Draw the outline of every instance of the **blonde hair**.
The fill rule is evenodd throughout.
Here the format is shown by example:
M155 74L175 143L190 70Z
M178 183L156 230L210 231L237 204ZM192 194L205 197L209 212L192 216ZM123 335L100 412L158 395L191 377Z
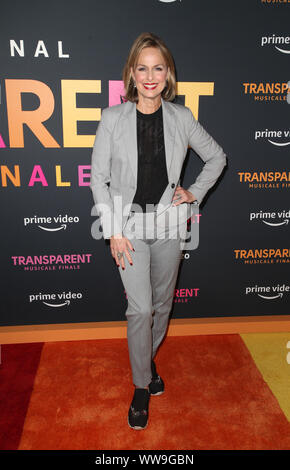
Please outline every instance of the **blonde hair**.
M134 86L134 82L130 68L135 69L140 54L143 49L147 47L154 47L159 49L169 70L167 84L161 94L162 98L167 101L172 101L176 95L176 80L174 60L171 53L163 41L163 40L153 33L149 32L142 32L135 40L132 45L122 73L122 79L124 84L125 94L123 98L132 102L138 102L138 94L137 90Z

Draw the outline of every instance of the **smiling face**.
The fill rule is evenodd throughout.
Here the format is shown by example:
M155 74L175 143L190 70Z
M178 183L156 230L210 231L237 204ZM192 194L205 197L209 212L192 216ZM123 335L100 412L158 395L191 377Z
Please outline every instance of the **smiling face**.
M169 69L159 49L152 47L146 47L140 52L135 71L135 73L131 67L131 73L136 85L139 98L149 99L153 99L159 96L165 87L166 85L166 80L169 74Z

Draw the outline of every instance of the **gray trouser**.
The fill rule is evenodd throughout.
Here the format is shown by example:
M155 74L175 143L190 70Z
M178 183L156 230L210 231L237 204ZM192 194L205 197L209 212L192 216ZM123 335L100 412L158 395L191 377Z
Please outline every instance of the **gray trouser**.
M167 231L166 225L164 229L165 238L155 237L156 233L156 218L152 223L152 216L149 222L147 217L145 222L147 232L138 232L138 228L144 223L145 213L131 213L130 217L134 217L136 233L134 237L128 237L136 252L129 250L133 264L132 267L124 254L125 270L123 270L120 263L119 271L127 296L128 306L126 311L127 323L127 334L129 354L132 372L133 383L139 387L147 387L151 381L151 358L153 359L160 344L166 333L170 311L171 311L178 270L181 258L180 237L172 238L166 237ZM123 233L126 237L126 226Z

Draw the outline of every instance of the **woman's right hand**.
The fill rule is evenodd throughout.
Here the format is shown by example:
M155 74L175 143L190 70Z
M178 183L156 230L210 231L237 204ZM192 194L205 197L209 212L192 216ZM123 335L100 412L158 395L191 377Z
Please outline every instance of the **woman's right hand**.
M121 235L123 234L118 234L110 237L110 245L112 257L114 258L116 262L118 267L119 267L121 263L122 269L125 269L125 265L124 256L126 256L130 264L133 265L132 259L130 253L129 254L129 249L135 251L130 241L125 237ZM119 259L117 255L118 252L122 252L123 256Z

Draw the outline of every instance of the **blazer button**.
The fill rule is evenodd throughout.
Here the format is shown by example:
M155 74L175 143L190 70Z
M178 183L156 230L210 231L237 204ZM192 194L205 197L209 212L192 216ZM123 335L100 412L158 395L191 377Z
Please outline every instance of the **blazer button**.
M172 183L171 186L173 189L175 187L175 183Z

